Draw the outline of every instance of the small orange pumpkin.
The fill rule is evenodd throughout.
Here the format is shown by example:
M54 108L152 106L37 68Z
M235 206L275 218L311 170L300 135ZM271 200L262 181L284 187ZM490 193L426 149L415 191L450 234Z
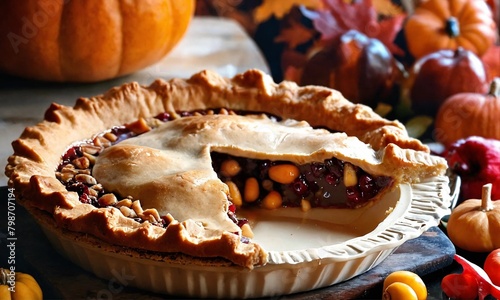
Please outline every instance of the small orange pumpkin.
M500 124L498 121L498 115L500 112L500 78L495 78L491 83L488 94L472 93L459 93L451 96L442 104L435 118L434 138L445 145L448 145L460 139L472 136L478 136L500 140Z
M408 17L404 26L404 32L409 52L416 59L436 51L444 49L455 49L462 47L471 51L481 57L495 41L497 37L496 25L493 19L491 10L484 0L427 0L425 1L420 1L413 14Z
M500 201L491 201L491 184L487 184L483 186L482 195L482 199L470 199L465 201L456 207L452 212L448 220L447 229L448 235L451 241L457 246L462 249L473 252L490 252L500 247L500 235L497 233L500 232Z
M30 274L12 271L13 270L0 268L0 300L43 300L43 293L38 283Z
M132 1L118 0L98 0L76 1L50 0L5 0L0 3L0 70L12 75L38 80L88 82L104 80L128 74L143 68L160 60L176 45L185 32L194 12L195 0L136 0Z

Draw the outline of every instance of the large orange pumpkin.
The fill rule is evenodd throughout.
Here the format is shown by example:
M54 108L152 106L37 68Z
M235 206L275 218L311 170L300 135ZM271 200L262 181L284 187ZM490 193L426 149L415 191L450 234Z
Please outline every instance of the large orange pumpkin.
M156 62L166 55L178 42L185 32L194 12L195 0L189 0L17 0L1 0L0 5L0 70L12 75L38 80L57 81L91 82L108 79L132 73Z
M413 14L408 17L404 26L404 31L409 52L417 59L433 52L444 49L449 49L454 50L461 47L470 51L481 57L495 41L497 36L496 25L493 19L491 10L484 0L427 0L425 1L420 1Z

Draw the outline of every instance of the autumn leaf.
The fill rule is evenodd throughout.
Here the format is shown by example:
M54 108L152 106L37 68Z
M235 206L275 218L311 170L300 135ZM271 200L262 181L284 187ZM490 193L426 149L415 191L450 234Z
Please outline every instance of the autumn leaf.
M402 14L403 12L402 8L396 5L390 0L372 0L373 2L373 6L375 10L379 15L390 16L396 16Z
M397 33L399 31L406 16L402 11L394 16L386 16L379 21L379 16L371 0L361 0L348 3L343 0L324 0L324 8L316 11L305 8L300 8L305 17L311 19L314 27L321 35L321 39L326 40L332 40L341 35L349 30L356 30L371 38L379 39L393 54L403 54L402 50L394 44L394 40Z
M290 26L282 29L279 35L275 38L274 42L280 43L282 42L288 45L289 48L294 48L300 45L309 41L313 37L314 33L313 29L308 28L300 23L296 21L291 21Z
M433 122L433 118L432 117L420 115L421 116L416 116L410 119L405 125L406 128L409 136L416 138L420 138L428 129L431 126Z
M370 2L365 0L348 3L342 0L323 0L324 4L324 9L314 11L307 8L301 8L304 15L312 20L314 26L321 34L323 39L333 39L346 31L353 29L365 33L366 29L366 26L376 24L377 14Z
M403 23L406 18L406 14L402 13L388 18L385 18L378 23L379 27L379 33L373 36L380 40L394 55L403 56L405 52L401 48L394 43L396 36L402 27Z
M303 6L307 7L311 9L321 9L323 4L321 0L263 0L262 4L254 10L254 18L257 23L260 23L265 21L274 15L278 19L282 18L295 6Z

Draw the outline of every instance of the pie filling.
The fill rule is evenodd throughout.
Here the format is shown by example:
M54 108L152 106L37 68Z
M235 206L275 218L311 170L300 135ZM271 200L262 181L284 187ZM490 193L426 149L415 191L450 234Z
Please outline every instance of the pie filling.
M247 241L246 236L251 238L251 234L244 230L247 220L235 217L236 207L260 207L270 209L285 207L299 207L305 211L313 207L330 208L357 208L365 205L393 185L395 179L385 176L375 176L348 162L332 157L322 161L301 163L277 159L267 159L243 157L212 150L210 153L211 165L218 178L227 185L228 190L226 211L229 218L243 230L242 241ZM163 113L151 119L140 119L135 122L115 127L94 137L93 139L76 144L67 150L56 172L56 176L66 187L68 191L78 192L80 201L98 207L116 207L126 216L140 222L147 221L157 226L166 227L173 220L173 216L153 207L142 208L138 197L121 194L104 186L93 176L93 170L97 157L106 149L123 141L150 131L163 123L184 117L218 114L225 115L249 115L250 113L241 111L237 112L222 109L202 111L180 112L173 114ZM267 115L266 118L275 121L280 121L277 117Z

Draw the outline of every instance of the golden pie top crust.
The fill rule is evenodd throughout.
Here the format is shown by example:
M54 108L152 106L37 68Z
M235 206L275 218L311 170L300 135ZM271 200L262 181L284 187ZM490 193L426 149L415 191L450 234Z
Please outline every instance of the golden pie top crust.
M56 225L72 231L91 234L108 243L159 252L179 252L198 257L222 257L236 264L250 268L267 263L267 254L258 244L240 242L239 229L227 219L227 188L209 167L197 162L205 162L210 151L254 157L267 156L284 157L288 160L306 161L331 155L355 164L374 174L388 175L400 182L415 182L421 178L443 174L447 166L443 159L429 155L427 147L417 140L409 137L403 125L399 122L383 119L366 106L353 104L331 89L315 86L300 87L290 82L274 83L270 77L257 70L251 70L228 79L208 71L199 72L188 79L158 80L146 87L133 83L114 88L103 95L87 99L79 98L74 108L54 104L47 110L44 121L33 127L27 128L19 139L13 142L14 154L10 157L6 170L10 185L15 187L19 202L34 214L43 211L52 215ZM61 156L71 144L87 139L116 125L128 123L140 118L152 117L164 111L174 115L176 111L221 108L237 110L264 112L286 119L304 120L314 127L325 127L337 133L314 129L304 122L266 124L273 134L260 135L257 127L269 120L237 116L187 117L166 123L153 131L110 147L99 156L94 169L94 176L108 188L119 190L125 194L137 193L143 204L172 214L173 220L166 229L146 222L139 223L122 215L117 208L99 208L80 202L76 193L67 191L65 187L55 176L55 171L61 160ZM166 190L200 206L207 202L211 204L211 218L184 211L179 203L175 209L162 204L162 191ZM147 168L130 170L130 164L116 165L114 159L121 156L139 162L138 166L167 166L181 171L159 176L171 176L173 184L165 185L165 180L156 182L158 174L145 172ZM136 174L116 181L110 174ZM179 163L187 160L194 164L187 167ZM155 160L140 159L145 154ZM206 189L216 191L207 196ZM230 134L230 143L224 143ZM275 148L272 144L284 146Z

